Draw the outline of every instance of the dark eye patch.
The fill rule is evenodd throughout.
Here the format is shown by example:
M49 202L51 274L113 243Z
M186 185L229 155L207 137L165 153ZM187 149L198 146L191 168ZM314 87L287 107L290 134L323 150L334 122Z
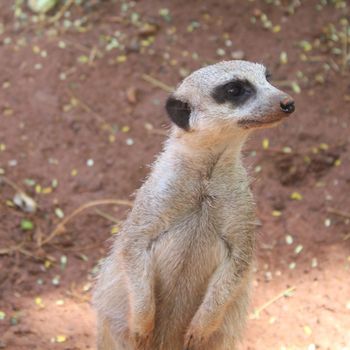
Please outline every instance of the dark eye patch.
M226 102L230 102L235 105L240 105L247 101L251 96L255 94L255 89L253 85L249 81L240 79L235 79L231 81L222 85L218 86L213 90L212 95L214 99L218 104L222 104Z

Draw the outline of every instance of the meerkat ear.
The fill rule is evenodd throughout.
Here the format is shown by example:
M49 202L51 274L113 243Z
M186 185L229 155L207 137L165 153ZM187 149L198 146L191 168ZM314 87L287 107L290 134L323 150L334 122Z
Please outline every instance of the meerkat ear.
M189 130L189 122L191 111L190 105L187 103L170 96L167 100L166 105L166 110L170 118L176 125L185 130Z

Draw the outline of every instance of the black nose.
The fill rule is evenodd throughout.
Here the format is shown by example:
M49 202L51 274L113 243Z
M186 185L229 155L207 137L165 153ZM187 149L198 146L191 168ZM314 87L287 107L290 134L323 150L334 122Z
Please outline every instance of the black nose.
M294 112L295 110L295 104L293 100L289 98L286 98L280 102L280 107L283 112L290 114Z

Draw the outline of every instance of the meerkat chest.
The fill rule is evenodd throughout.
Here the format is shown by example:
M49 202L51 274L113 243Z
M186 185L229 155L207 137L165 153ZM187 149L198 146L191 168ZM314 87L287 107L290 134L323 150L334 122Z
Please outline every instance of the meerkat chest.
M199 203L191 204L190 200L187 212L182 212L181 216L176 217L167 230L161 233L154 243L154 252L161 266L165 265L175 271L179 266L186 265L193 266L197 264L205 264L210 269L211 262L215 266L223 259L227 252L223 237L229 238L232 245L238 245L240 241L240 235L248 233L243 227L251 225L254 209L251 193L248 188L238 189L231 187L220 186L216 188L211 187L209 191L201 192L198 199Z
M174 294L174 298L181 293L195 295L203 290L212 274L222 260L225 254L225 245L218 239L215 225L210 222L204 222L205 218L195 215L186 218L161 235L158 240L154 243L153 250L155 262L157 279L158 291L162 294L168 295L171 290ZM184 300L188 298L183 296Z
M159 236L152 248L156 271L156 292L159 303L167 310L179 309L180 310L195 310L198 302L202 297L211 277L220 264L226 259L229 254L227 236L230 241L229 244L235 246L239 251L244 250L240 247L242 240L239 236L247 233L240 230L242 222L241 214L238 218L232 210L234 204L229 202L229 198L222 200L217 198L205 200L202 204L200 209L185 217Z

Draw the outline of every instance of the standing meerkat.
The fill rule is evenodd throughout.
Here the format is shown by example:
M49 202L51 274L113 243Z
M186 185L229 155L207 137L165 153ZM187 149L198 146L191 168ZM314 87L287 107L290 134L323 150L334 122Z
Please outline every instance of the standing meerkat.
M184 80L167 100L166 109L174 124L171 133L148 178L137 193L134 205L120 233L116 236L112 250L102 266L94 295L94 302L98 315L98 350L234 350L244 327L249 299L256 219L253 200L249 187L248 177L241 160L241 149L248 135L256 128L273 126L294 111L294 101L288 95L269 84L268 73L263 65L242 61L226 61L197 70Z

